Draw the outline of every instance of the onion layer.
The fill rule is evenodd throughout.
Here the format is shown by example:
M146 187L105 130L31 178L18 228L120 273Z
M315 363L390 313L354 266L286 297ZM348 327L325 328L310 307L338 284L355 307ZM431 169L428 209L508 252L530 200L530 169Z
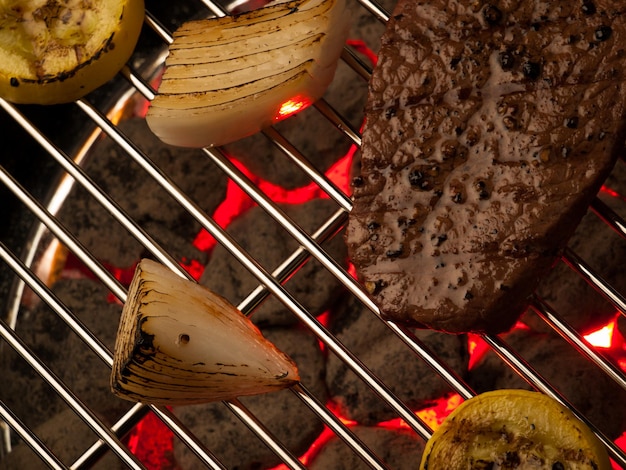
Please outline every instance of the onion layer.
M331 82L348 33L349 17L344 0L295 0L272 4L263 8L235 16L192 21L184 24L175 32L166 63L166 67L157 95L151 104L146 119L150 128L160 139L169 144L186 147L219 146L253 134L303 109L321 97Z
M113 393L124 399L156 404L179 405L223 400L273 391L288 387L300 381L296 364L265 338L251 321L227 301L203 286L181 278L165 267L151 260L142 260L137 267L122 313L116 341L111 383Z

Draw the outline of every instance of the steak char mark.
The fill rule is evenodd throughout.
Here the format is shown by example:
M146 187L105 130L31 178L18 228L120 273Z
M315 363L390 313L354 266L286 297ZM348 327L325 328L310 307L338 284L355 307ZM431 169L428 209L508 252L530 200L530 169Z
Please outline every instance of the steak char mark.
M399 0L384 34L378 63L371 77L362 146L361 173L353 183L354 202L345 239L360 280L386 317L402 323L456 333L468 332L497 333L509 329L520 316L542 275L549 271L624 147L626 106L626 7L621 0Z

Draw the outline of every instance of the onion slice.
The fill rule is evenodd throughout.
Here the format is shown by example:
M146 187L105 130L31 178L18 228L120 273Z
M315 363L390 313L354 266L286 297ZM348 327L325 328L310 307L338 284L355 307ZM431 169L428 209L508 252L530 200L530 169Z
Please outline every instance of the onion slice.
M323 95L333 78L348 33L349 13L343 0L295 0L282 3L273 3L265 7L235 16L191 21L184 24L175 32L166 62L166 68L156 96L149 107L146 119L151 130L165 143L186 147L202 147L223 145L253 134L305 108Z
M154 404L179 405L225 400L241 396L260 394L289 387L299 382L299 373L294 362L264 337L255 325L229 302L205 287L181 278L165 267L151 260L142 260L137 266L122 313L117 335L111 379L111 387L114 394L128 400Z

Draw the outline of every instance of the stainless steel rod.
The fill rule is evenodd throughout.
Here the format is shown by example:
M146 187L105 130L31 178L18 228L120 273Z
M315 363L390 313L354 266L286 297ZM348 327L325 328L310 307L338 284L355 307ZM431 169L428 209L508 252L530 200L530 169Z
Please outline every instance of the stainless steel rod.
M62 463L60 459L21 421L8 407L5 403L0 400L0 419L9 425L22 440L25 444L29 446L48 467L54 470L61 470L69 468Z
M626 468L626 453L621 449L582 414L552 385L543 377L526 361L514 351L500 338L496 336L483 336L483 338L502 360L518 373L521 377L538 390L548 395L569 409L596 434L606 447L611 457L622 466Z
M141 462L122 444L114 433L98 419L91 409L79 400L76 396L46 365L42 360L35 355L21 339L4 321L0 319L0 335L56 392L67 404L113 451L129 468L137 469L141 469L145 468Z

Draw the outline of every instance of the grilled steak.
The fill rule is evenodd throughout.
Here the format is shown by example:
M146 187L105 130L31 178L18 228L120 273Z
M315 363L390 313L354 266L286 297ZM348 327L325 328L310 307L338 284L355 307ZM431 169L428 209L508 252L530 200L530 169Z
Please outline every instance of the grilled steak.
M626 95L626 4L621 0L399 0L387 27L370 85L362 147L361 174L353 179L354 202L345 239L359 277L385 316L399 322L451 332L501 332L513 326L542 275L551 267L623 148Z

